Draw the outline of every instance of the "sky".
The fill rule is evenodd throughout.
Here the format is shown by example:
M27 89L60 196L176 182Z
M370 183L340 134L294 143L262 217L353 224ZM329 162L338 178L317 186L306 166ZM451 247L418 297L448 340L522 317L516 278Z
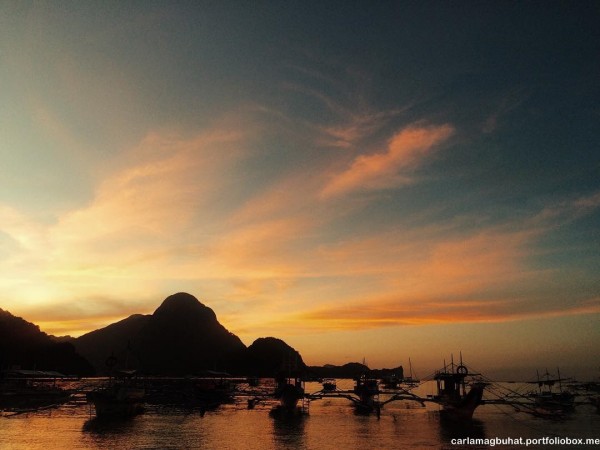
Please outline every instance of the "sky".
M153 2L4 2L0 6L0 307L39 325L48 334L77 336L137 313L151 314L169 294L187 291L214 310L220 322L249 346L258 337L277 336L298 350L310 365L366 360L370 367L407 366L409 356L419 376L461 353L469 365L492 375L534 377L536 370L561 368L561 374L591 378L600 376L600 7L598 2L354 1L332 2Z

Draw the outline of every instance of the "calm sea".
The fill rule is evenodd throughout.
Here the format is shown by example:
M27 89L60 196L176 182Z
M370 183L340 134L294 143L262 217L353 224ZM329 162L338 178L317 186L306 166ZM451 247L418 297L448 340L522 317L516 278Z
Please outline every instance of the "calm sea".
M429 449L470 449L491 447L471 445L452 445L452 439L473 438L521 438L525 439L556 438L600 438L600 416L592 405L579 405L573 414L563 420L557 421L535 418L504 405L483 405L477 409L472 423L460 426L440 420L437 406L428 404L424 407L408 402L395 402L385 405L380 417L355 415L350 401L340 398L311 401L309 415L300 419L286 420L273 418L268 414L272 404L262 404L251 410L246 409L247 399L239 398L235 403L224 405L203 415L198 411L149 406L143 414L129 420L111 423L98 423L85 402L67 404L58 408L23 414L3 413L0 419L0 449L38 449L42 450L65 449L286 449L399 449L406 448ZM538 445L529 448L600 448L596 446ZM415 391L421 395L433 393L433 384L427 383ZM306 392L315 392L321 388L318 383L307 383ZM337 388L350 389L353 383L348 380L340 380ZM498 445L497 448L526 448L519 445Z

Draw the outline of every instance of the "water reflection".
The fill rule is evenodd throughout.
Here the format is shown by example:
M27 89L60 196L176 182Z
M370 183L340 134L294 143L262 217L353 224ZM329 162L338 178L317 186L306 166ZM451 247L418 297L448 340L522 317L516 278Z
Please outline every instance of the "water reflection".
M468 421L457 421L449 419L441 415L439 418L439 433L441 442L451 442L452 439L461 439L465 438L484 439L486 436L485 424L479 420L475 419Z
M272 416L273 430L273 438L277 448L282 448L299 449L306 448L305 441L305 429L308 416L299 414L297 415L276 415Z
M82 429L82 431L94 435L108 435L106 436L128 433L133 430L135 422L135 418L124 418L117 420L115 419L111 420L92 418L84 422Z

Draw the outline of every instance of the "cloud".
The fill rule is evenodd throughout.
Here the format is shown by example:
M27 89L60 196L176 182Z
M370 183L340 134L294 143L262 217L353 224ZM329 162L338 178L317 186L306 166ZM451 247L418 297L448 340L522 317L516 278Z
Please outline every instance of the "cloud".
M0 204L0 232L5 234L16 245L25 250L30 250L36 248L44 239L44 231L43 227L37 224L13 207L5 204Z
M593 289L580 289L581 280L576 273L537 268L531 263L538 250L535 242L544 233L543 229L522 228L523 224L512 223L512 231L499 226L467 232L446 227L394 232L320 248L315 262L313 274L328 277L340 287L318 292L320 302L307 302L289 314L282 314L272 326L290 332L345 330L356 330L403 325L420 325L444 323L501 322L547 317L600 313L600 300Z
M596 210L600 207L600 192L585 195L556 202L543 208L539 213L533 216L530 220L531 225L554 227L558 225L564 225L587 215Z
M350 330L363 330L391 326L475 323L495 323L524 320L600 313L600 298L589 299L585 304L569 305L544 309L532 308L526 311L514 311L515 298L493 300L487 299L477 300L453 301L445 299L434 301L421 301L409 303L404 300L382 299L373 307L355 303L339 307L318 310L296 315L285 324L292 327L294 323L306 324L303 328L315 331Z
M54 239L62 249L91 243L101 252L107 243L118 238L120 244L133 243L154 237L158 239L182 232L195 224L194 220L201 209L219 195L219 190L228 180L221 175L242 155L238 149L243 138L240 132L215 132L197 136L187 141L176 137L151 134L128 156L127 166L119 169L100 184L91 204L63 216L53 231ZM119 251L111 245L111 250Z
M502 121L516 109L520 107L527 96L526 90L522 89L512 89L511 91L504 93L495 106L493 111L489 114L483 123L482 128L482 133L494 133L502 125Z
M447 124L437 126L424 127L415 125L405 128L394 135L388 143L386 151L369 155L361 155L355 158L348 169L334 176L324 188L321 194L323 198L327 198L341 195L358 190L376 190L394 187L411 182L411 176L413 171L434 148L448 139L454 132L454 128Z
M393 111L375 112L349 113L345 114L341 123L317 126L317 130L321 135L317 140L317 144L327 147L335 147L344 149L348 149L354 147L386 125L390 118L399 114L398 109Z
M495 225L475 213L429 222L420 217L391 224L377 216L362 215L365 199L343 194L392 187L411 180L429 156L451 137L455 129L450 125L424 126L416 124L398 131L388 142L384 152L359 156L331 177L329 166L319 154L270 178L257 180L256 165L244 163L258 155L257 161L280 149L257 136L252 125L238 120L225 120L209 130L187 138L175 133L149 133L138 145L105 165L104 174L89 202L60 216L55 224L41 225L10 207L0 208L0 227L10 238L5 250L10 257L0 263L10 281L2 281L3 306L12 305L16 311L32 312L45 303L63 306L72 300L86 323L102 323L126 312L147 312L138 307L145 303L154 307L171 292L186 290L203 298L237 329L265 333L287 333L291 330L360 329L393 325L470 321L513 320L538 314L573 314L597 310L597 304L587 292L561 306L544 287L555 273L535 268L531 258L536 255L536 240L575 212L580 217L599 207L598 195L550 205L541 213ZM83 330L71 313L58 311L53 315L31 315L55 331ZM368 127L341 136L355 143ZM112 294L124 299L122 304L106 301Z
M35 305L53 304L63 297L75 299L91 311L98 310L92 297L117 293L125 298L139 298L144 285L148 293L168 277L178 278L179 255L206 242L199 240L189 243L187 239L217 232L222 211L218 200L234 179L235 164L248 156L251 127L243 128L238 121L236 126L219 126L190 138L169 134L150 133L140 144L112 163L113 170L99 183L90 202L60 215L55 223L42 224L8 206L0 207L0 229L5 236L0 253L0 268L6 277L1 283L3 305L16 313Z

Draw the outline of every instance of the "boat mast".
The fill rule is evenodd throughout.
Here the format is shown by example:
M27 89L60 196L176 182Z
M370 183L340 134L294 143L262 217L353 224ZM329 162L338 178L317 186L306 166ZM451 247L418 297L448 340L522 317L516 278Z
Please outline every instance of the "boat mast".
M557 367L558 380L559 386L559 392L562 392L562 386L560 372L559 368Z

